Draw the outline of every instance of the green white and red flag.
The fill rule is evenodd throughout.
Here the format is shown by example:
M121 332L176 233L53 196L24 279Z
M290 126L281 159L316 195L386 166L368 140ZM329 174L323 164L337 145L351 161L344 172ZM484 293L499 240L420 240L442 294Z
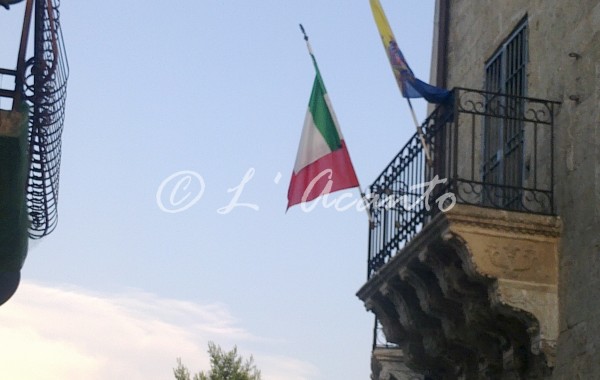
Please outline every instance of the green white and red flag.
M319 196L340 190L360 186L356 175L337 120L315 59L309 48L316 71L316 77L314 82L296 159L288 191L288 209L293 205L313 200Z

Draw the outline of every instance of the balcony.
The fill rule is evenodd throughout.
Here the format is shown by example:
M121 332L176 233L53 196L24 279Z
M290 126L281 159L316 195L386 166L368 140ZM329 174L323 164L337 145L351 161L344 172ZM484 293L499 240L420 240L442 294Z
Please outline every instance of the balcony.
M369 189L370 215L368 281L357 293L368 309L374 312L377 318L374 342L374 379L391 378L393 357L403 374L410 368L417 378L453 379L490 378L545 378L551 372L558 329L557 282L557 262L560 221L555 215L553 192L553 151L555 102L461 88L455 88L452 103L438 106L421 126L422 134L414 134Z

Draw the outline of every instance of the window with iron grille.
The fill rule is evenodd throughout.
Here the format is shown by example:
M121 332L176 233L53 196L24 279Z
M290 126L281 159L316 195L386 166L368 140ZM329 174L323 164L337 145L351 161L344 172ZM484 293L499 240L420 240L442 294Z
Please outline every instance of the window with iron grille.
M499 95L489 94L486 105L490 116L486 118L484 126L482 178L484 184L490 184L486 188L486 202L496 206L509 208L520 201L523 178L524 135L523 124L518 115L522 115L524 107L524 101L521 97L526 96L526 69L528 58L527 27L527 20L524 20L511 34L487 62L485 68L485 90Z

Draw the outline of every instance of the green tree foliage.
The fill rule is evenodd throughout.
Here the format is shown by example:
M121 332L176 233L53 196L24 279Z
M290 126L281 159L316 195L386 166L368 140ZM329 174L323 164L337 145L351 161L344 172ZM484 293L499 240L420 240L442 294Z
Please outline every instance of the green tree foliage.
M177 359L177 367L173 369L174 375L176 380L261 380L261 372L256 368L252 355L249 359L245 360L238 354L236 345L232 350L227 352L222 350L221 347L209 341L208 346L208 351L210 358L211 369L207 372L203 371L193 375L192 379L190 372L182 363L180 358Z
M175 378L177 380L190 380L190 373L188 369L183 365L180 358L177 358L177 367L173 369ZM196 376L194 376L194 379L196 379Z

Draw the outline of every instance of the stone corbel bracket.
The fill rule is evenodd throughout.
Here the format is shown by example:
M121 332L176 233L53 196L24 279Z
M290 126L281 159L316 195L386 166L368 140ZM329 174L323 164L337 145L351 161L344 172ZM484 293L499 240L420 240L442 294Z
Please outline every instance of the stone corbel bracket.
M458 205L444 215L445 230L442 235L444 240L455 248L463 263L463 270L470 276L493 280L493 284L489 289L489 296L492 306L506 313L513 311L516 317L524 311L534 316L539 323L539 329L535 326L531 326L532 344L531 350L535 354L542 352L546 356L548 367L553 367L559 328L558 294L557 290L558 276L558 252L561 224L559 217L487 209L468 205Z

